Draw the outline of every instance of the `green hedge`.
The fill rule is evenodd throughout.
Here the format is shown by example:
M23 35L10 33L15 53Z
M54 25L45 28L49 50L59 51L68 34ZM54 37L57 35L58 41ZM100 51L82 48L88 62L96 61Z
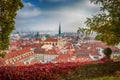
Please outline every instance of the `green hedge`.
M116 71L120 71L120 62L109 62L105 63L100 63L88 64L80 66L76 72L72 70L67 74L65 75L60 75L59 74L60 78L59 80L87 80L93 78L101 77L108 76L112 76L114 72L115 74Z
M120 62L109 62L105 63L101 63L89 64L80 66L76 74L76 76L82 79L83 77L83 79L86 78L93 78L98 77L109 76L113 75L114 72L119 71L120 71Z
M105 76L107 77L102 77L96 78L86 79L89 80L120 80L120 77L115 77Z

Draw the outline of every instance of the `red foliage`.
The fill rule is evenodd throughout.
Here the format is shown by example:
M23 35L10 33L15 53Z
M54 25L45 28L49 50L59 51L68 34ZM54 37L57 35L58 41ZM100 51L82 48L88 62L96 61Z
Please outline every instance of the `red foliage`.
M53 75L56 76L62 74L62 75L66 74L71 70L77 71L81 64L82 65L91 63L93 62L63 62L61 63L42 63L29 66L6 66L0 67L0 80L42 80L40 79L45 80L52 80Z

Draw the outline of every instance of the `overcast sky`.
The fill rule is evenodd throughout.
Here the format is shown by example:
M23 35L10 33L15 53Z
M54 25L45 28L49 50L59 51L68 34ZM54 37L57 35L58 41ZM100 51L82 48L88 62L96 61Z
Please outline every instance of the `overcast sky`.
M89 0L23 0L24 8L18 11L18 13L16 17L16 24L15 24L17 32L18 31L58 31L59 23L61 24L62 32L76 32L79 26L80 27L85 27L84 21L85 22L87 17L92 17L90 16L94 15L99 12L99 6L95 5L90 3Z

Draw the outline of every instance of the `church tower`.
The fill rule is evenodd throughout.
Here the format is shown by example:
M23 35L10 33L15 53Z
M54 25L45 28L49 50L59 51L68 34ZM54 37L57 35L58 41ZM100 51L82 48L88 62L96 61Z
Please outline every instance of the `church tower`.
M59 23L59 27L58 38L60 39L62 35L61 34L61 25Z
M63 41L61 31L61 25L59 23L59 27L58 36L58 47L61 48L63 47Z

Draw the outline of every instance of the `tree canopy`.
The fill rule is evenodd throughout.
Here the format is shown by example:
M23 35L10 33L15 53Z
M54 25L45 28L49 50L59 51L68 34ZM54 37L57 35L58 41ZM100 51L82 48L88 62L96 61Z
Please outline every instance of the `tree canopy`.
M0 51L3 50L7 49L9 44L9 36L13 29L14 29L15 25L15 18L18 10L23 7L23 5L21 1L22 0L0 0Z
M100 9L101 13L97 14L91 18L87 18L87 21L85 22L88 27L90 27L90 29L96 32L97 32L97 34L96 39L99 40L100 40L108 44L109 45L115 45L119 43L120 43L120 0L89 0L92 2L90 3L98 4L100 5Z
M77 31L77 33L83 34L81 35L83 36L87 36L91 34L93 32L91 30L87 28L79 27Z

